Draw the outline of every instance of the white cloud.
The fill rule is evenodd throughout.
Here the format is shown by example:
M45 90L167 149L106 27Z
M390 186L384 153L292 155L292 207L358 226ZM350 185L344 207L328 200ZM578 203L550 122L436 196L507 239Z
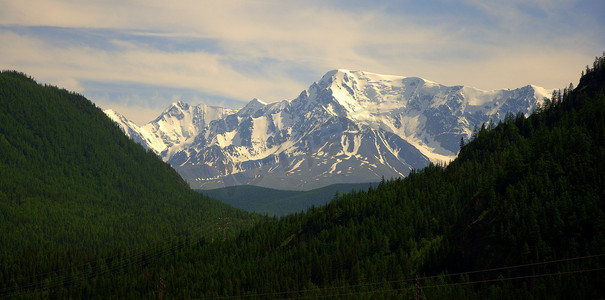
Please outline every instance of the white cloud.
M173 2L156 0L112 1L91 1L61 0L27 1L0 0L0 63L2 68L13 68L27 73L42 81L85 92L84 81L107 82L131 82L136 84L196 90L203 94L244 101L257 97L269 102L292 98L327 71L336 68L367 70L372 72L423 77L446 84L465 84L484 89L511 88L531 83L555 89L577 79L578 72L605 48L602 38L603 27L594 21L596 17L584 17L570 9L578 2L565 0L507 1L487 1L467 0L459 4L471 6L467 15L412 15L407 8L410 2L400 2L404 9L393 13L379 4L370 8L338 7L324 1L208 1L186 0ZM55 40L12 30L16 26L53 26L69 28L84 34L99 28L109 35L112 47L100 47L92 43ZM143 37L164 42L187 40L212 40L214 49L166 49L141 41ZM586 27L571 34L574 26L565 22L575 22ZM123 35L136 37L126 40Z
M212 94L243 100L256 96L269 98L273 94L284 93L301 87L299 83L288 80L280 80L280 85L276 85L264 78L248 77L236 71L221 61L222 55L199 52L183 52L173 53L144 48L131 44L118 51L111 51L86 47L63 47L50 44L26 36L22 36L6 31L0 31L0 40L8 40L12 43L1 43L0 48L0 55L3 59L3 68L16 68L29 73L42 81L54 84L69 83L70 87L75 86L76 82L67 78L75 78L79 80L116 82L129 81L143 84L200 90Z

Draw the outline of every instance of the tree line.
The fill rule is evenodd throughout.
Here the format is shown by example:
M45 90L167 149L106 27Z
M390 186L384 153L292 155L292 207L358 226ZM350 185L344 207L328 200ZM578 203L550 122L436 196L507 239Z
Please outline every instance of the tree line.
M446 166L436 164L411 172L407 178L384 180L376 188L339 195L326 205L277 219L266 217L251 228L223 241L208 237L196 238L186 235L145 250L135 251L127 247L115 249L115 261L82 270L75 268L72 281L56 280L16 295L64 298L214 298L218 297L265 298L327 297L370 298L406 298L413 297L469 299L538 299L599 298L604 294L605 224L604 204L605 144L605 56L582 76L577 87L556 94L529 117L510 114L497 125L483 127L475 133L472 140L462 146L458 158ZM70 255L49 250L49 254L66 261Z

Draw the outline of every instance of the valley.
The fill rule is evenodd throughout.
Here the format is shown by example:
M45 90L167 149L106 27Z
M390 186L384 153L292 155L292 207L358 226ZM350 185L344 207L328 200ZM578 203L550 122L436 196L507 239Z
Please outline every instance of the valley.
M605 213L603 187L605 166L605 54L583 73L578 86L556 91L527 116L524 112L506 114L501 121L481 126L459 150L457 157L448 164L428 162L428 166L410 170L407 176L383 180L377 185L333 196L330 202L279 217L263 216L236 209L193 190L180 175L151 149L134 142L120 127L90 101L73 92L39 84L23 73L8 70L0 73L0 225L4 234L0 236L0 296L10 298L302 298L405 298L416 297L457 299L598 298L605 294L602 283L605 279ZM239 190L222 189L239 201L256 198L269 202L294 199L299 192L270 191L249 186ZM263 116L267 106L257 101L254 115ZM242 120L231 117L235 125Z
M306 211L312 207L318 207L326 204L340 195L353 192L366 191L371 187L375 188L380 183L359 183L355 184L337 184L307 191L295 191L281 190L259 187L251 185L241 185L209 190L198 190L200 193L221 201L236 208L263 215L274 216L283 216L294 213L298 213Z
M146 1L0 0L0 299L133 299L160 300L183 299L527 299L532 300L605 299L605 26L605 1L392 1Z

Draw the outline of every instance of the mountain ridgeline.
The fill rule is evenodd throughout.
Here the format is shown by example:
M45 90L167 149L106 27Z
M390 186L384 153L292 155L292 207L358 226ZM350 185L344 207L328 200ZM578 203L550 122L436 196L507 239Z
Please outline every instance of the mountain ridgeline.
M277 219L269 218L235 237L218 242L181 240L166 245L165 253L145 262L114 269L108 273L91 271L86 279L40 288L40 294L57 298L82 297L163 298L293 298L488 299L597 299L605 296L605 202L605 52L582 77L578 86L556 92L530 116L509 114L500 123L481 127L461 150L459 156L447 166L435 164L410 172L409 176L380 183L376 188L340 196L326 205Z
M144 249L150 245L196 232L196 238L209 234L199 229L211 226L216 234L216 221L222 216L229 216L231 229L240 228L252 216L191 190L177 172L153 153L130 140L114 122L92 103L80 95L50 86L41 86L25 75L14 71L0 72L0 233L0 296L22 291L22 286L39 287L30 280L41 274L47 275L73 271L79 268L108 266L92 259L114 255L125 249ZM54 280L42 276L43 280Z
M282 216L294 213L299 213L305 211L313 206L321 206L326 204L336 197L341 194L358 191L365 190L371 187L376 187L379 183L358 183L356 184L336 184L307 191L297 191L281 190L259 187L251 185L240 185L208 190L200 190L199 192L228 204L234 207L248 211L270 216Z
M176 169L194 188L209 189L235 185L248 184L278 189L307 190L339 183L377 182L384 178L405 177L411 170L425 167L431 162L448 162L454 159L459 150L460 139L468 140L474 129L488 122L498 122L508 113L523 112L527 117L550 93L546 89L530 85L512 90L484 91L464 86L446 86L420 78L376 74L362 71L335 70L329 72L294 99L268 104L256 99L237 111L203 105L191 106L182 102L175 103L154 120L140 128L114 111L106 111L132 139L153 150Z

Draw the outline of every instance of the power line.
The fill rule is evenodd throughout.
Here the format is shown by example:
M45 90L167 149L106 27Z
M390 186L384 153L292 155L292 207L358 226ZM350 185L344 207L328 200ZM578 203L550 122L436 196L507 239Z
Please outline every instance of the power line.
M81 266L81 270L73 274L69 273L58 277L52 278L50 282L44 282L43 277L50 277L54 272L38 275L34 278L41 278L24 285L19 286L14 289L8 288L0 292L0 295L9 296L19 295L37 290L45 290L53 288L60 285L69 285L84 279L89 279L118 271L131 266L142 267L144 263L141 257L144 256L147 264L152 264L172 251L180 249L180 245L174 243L184 237L197 236L216 225L211 224L207 224L201 228L195 228L191 227L187 235L183 236L172 237L159 242L154 243L151 247L140 247L127 256L121 257L117 254L108 258L98 258L95 265L100 266L107 264L105 268L97 267L90 273L82 269L90 263ZM296 291L291 291L264 293L249 295L228 296L211 298L212 299L247 298L249 297L270 296L287 295L297 293L297 294L313 291L325 291L338 289L366 287L431 279L439 277L449 277L515 269L533 266L538 266L585 259L596 258L605 256L605 254L598 254L540 262L493 268L447 274L443 274L397 280L377 282L369 282L352 285L346 285L327 287L316 289L304 289ZM532 276L544 276L582 272L594 271L598 271L603 269L589 269L584 270L514 277L505 280L528 278ZM503 279L491 279L482 281L472 282L470 283L489 282L498 281ZM119 257L121 258L114 262L107 263L108 259ZM468 283L451 283L446 285L466 284ZM431 288L437 286L426 286L422 288ZM65 270L64 273L70 272Z
M591 255L586 256L576 257L564 259L560 259L541 262L523 264L517 265L500 267L471 271L454 273L448 274L443 274L449 277L453 276L464 275L479 273L483 273L497 271L527 267L557 263L584 259L595 258L605 256L605 253L601 254ZM422 278L423 279L430 279L442 276L443 275L434 275Z
M600 271L604 271L605 268L596 268L592 269L586 269L571 271L549 273L520 276L504 278L480 280L465 282L461 282L441 284L436 285L424 286L421 288L426 289L450 286L465 285L485 283L496 282L509 281L514 280L538 278L544 277L566 275L572 274L593 272ZM351 292L336 294L317 295L296 297L289 297L286 299L297 299L320 298L340 296L348 296L366 294L377 292L393 292L416 289L412 286L404 288L380 289L376 289L367 291Z
M601 257L605 256L605 253L593 255L583 256L564 259L560 259L541 262L523 264L508 266L485 269L462 272L447 274L430 275L430 276L408 278L406 279L387 281L362 283L353 285L344 285L320 288L312 289L304 289L291 291L260 293L247 295L223 296L204 298L202 299L224 299L243 298L297 294L308 292L333 290L340 289L347 289L371 286L411 282L416 282L420 280L426 280L441 277L451 277L463 275L467 275L481 273L487 273L496 271L516 269L533 266L545 265L578 260ZM598 269L588 269L576 271L560 272L551 274L562 274L588 272L603 270L604 268ZM532 276L536 276L539 277L541 275L529 275L510 278L508 280L528 278ZM485 280L473 282L470 283L477 283L499 281L502 279L491 279L489 280ZM429 288L436 287L438 286L424 286L421 288ZM413 289L417 287L411 287L408 289ZM304 299L305 297L295 299ZM545 276L549 274L541 274ZM350 294L342 294L346 296Z
M453 283L428 286L423 287L425 288L433 288L447 286L463 285L483 283L495 282L516 280L523 279L539 278L544 277L564 275L601 271L605 270L605 268L594 268L590 269L585 269L570 271L557 272L538 274L511 277L505 278L507 277L492 279L478 280L474 281Z

